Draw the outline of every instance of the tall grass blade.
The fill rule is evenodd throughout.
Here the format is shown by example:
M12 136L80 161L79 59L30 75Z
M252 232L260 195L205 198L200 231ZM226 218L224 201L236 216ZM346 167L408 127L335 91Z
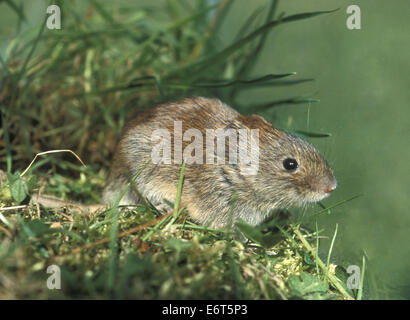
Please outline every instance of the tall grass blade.
M4 137L6 153L7 172L11 174L12 166L12 154L10 144L9 127L7 119L7 117L4 110L3 111L3 106L0 106L0 110L2 122L2 126L4 133Z
M327 267L326 276L328 276L330 265L330 259L333 248L337 233L338 228L338 224L336 224L335 230L331 243L328 253L327 259L327 263L326 265Z
M23 20L26 21L27 19L22 8L16 5L13 0L4 0L4 2L8 4L16 13L19 17L19 20Z
M362 300L363 291L364 283L364 278L366 265L366 261L365 254L362 259L361 277L360 281L360 285L358 290L357 299L358 300Z
M306 216L306 217L301 219L298 223L300 223L304 222L304 221L318 216L328 211L328 210L336 207L351 201L362 196L362 194L359 194L347 199L337 202L334 204L324 209L312 214L313 215Z
M250 73L253 69L258 58L266 42L267 36L268 36L270 32L266 32L260 36L260 39L255 49L254 49L249 57L246 57L245 61L241 68L239 70L236 76L238 77L242 77L250 74ZM271 3L267 14L265 23L269 23L273 18L276 11L277 6L278 2L277 0L271 0Z
M244 46L246 44L254 40L258 36L265 33L275 26L285 23L309 18L323 14L334 12L335 10L331 11L319 11L315 12L292 15L284 18L280 20L274 20L267 23L243 38L232 44L223 50L213 55L206 57L199 61L187 65L169 72L166 77L174 76L175 74L180 73L189 69L191 70L191 74L196 74L200 72L205 68L208 68L211 63L214 67L215 66L223 62L233 53Z
M259 111L264 111L271 108L280 106L288 104L299 104L312 103L316 103L320 101L319 99L308 98L300 97L294 97L290 98L268 102L262 104L247 106L248 107L243 107L244 110L252 110L252 112Z

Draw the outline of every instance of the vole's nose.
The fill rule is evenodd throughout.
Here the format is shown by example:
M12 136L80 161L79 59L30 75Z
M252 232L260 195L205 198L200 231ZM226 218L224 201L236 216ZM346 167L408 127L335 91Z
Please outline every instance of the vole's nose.
M332 183L325 187L324 191L325 193L329 193L333 192L336 188L337 187L336 183Z

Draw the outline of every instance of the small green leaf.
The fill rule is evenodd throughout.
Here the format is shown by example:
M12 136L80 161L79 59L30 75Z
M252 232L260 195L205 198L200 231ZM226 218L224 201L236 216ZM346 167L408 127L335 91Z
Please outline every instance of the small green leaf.
M7 179L9 183L9 185L12 185L13 183L21 178L20 176L20 172L15 172L14 174L8 173L7 174Z
M263 235L259 229L248 224L244 221L242 219L238 219L240 220L236 223L236 225L241 232L249 239L257 243L262 244L263 240Z
M176 251L177 252L183 251L183 250L187 249L192 246L192 244L191 242L183 241L179 239L175 238L171 238L165 243L167 247Z
M254 227L248 224L244 221L240 219L236 225L241 232L249 239L261 245L265 248L271 248L276 244L283 239L283 235L281 233L270 230L267 232L262 232L264 227L271 227L268 224Z
M302 272L299 278L295 275L291 275L288 283L290 288L294 294L298 296L303 297L309 294L316 293L327 293L329 287L327 283L322 281L316 276L303 272Z
M34 235L34 236L38 236L54 231L52 228L51 230L49 225L42 222L38 219L36 219L26 223L26 225L31 231Z
M309 265L315 265L315 262L311 259L310 254L306 251L304 251L304 261Z
M31 176L26 180L26 184L29 192L34 189L37 185L37 176L31 175L33 176Z
M13 198L17 203L21 203L26 197L27 195L25 189L25 182L20 178L16 180L10 185L10 188L11 194Z

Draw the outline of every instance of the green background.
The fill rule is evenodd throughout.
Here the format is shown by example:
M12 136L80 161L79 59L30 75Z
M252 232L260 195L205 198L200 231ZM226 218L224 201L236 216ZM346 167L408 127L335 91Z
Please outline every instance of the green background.
M408 55L410 47L409 26L410 2L403 0L370 0L360 2L319 0L313 1L293 0L280 2L278 12L296 13L340 8L337 12L277 27L269 35L267 43L253 72L254 77L269 73L284 73L295 71L300 78L314 78L314 81L284 88L259 89L243 92L241 98L246 104L302 95L320 99L320 103L282 106L264 114L277 126L305 130L329 132L333 135L328 138L311 140L324 154L333 167L338 181L338 189L324 203L329 205L359 194L363 196L332 210L330 215L323 215L318 219L319 229L324 229L324 234L331 238L337 223L338 231L331 259L346 266L353 264L361 266L362 256L367 255L366 282L366 298L410 298L410 216L409 212L410 202L408 187L410 150L408 144L410 133L410 102ZM268 6L268 0L257 0L251 1L237 0L226 20L219 40L221 47L228 44L252 11L261 6ZM4 3L0 3L0 53L4 57L5 49L14 35L16 16ZM45 1L35 0L26 3L28 23L22 26L23 30L39 23L45 9ZM346 8L352 4L359 4L361 11L361 30L349 30L346 26L347 17ZM325 256L331 239L323 239L321 243L321 252ZM309 208L308 213L319 208ZM138 1L142 5L150 2Z
M282 127L291 119L295 128L331 132L333 136L325 140L311 140L326 156L334 168L339 185L337 190L325 203L329 204L359 194L363 196L333 210L332 214L319 219L319 228L326 228L325 232L330 238L337 222L339 227L334 249L335 257L346 264L360 264L361 256L366 252L368 259L369 296L375 298L410 298L410 217L409 213L410 201L408 188L409 176L410 101L408 55L410 47L409 24L410 3L406 1L361 1L361 30L349 30L346 25L348 1L282 1L279 9L289 13L340 8L337 12L306 21L298 22L272 31L255 73L296 71L300 77L313 77L315 81L280 90L264 90L255 95L243 95L243 99L252 99L313 93L320 103L311 105L284 106L275 112ZM237 5L235 15L228 23L235 24L249 9ZM252 6L261 5L263 1L253 1ZM322 241L327 247L330 241Z

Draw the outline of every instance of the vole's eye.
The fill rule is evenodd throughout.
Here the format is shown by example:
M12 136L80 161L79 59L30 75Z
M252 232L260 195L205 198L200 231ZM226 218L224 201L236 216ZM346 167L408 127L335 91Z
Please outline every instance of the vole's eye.
M289 172L293 172L294 171L298 168L298 164L296 160L292 158L287 158L283 161L283 165L285 169Z

